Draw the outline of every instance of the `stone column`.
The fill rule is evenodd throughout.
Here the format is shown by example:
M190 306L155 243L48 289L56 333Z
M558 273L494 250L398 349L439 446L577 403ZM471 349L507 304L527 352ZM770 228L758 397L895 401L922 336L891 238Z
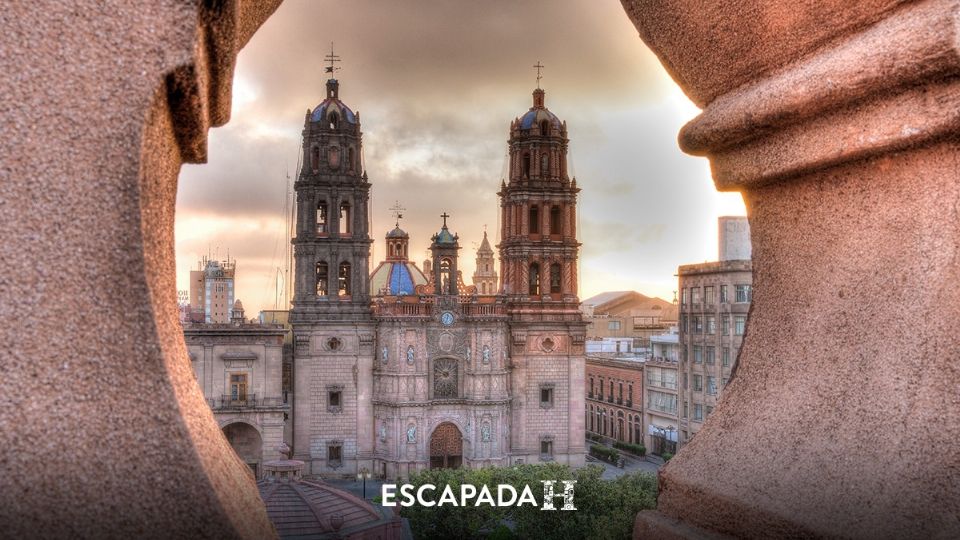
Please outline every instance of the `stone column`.
M635 538L700 537L710 532L743 537L823 536L877 538L960 537L960 485L955 464L960 463L960 413L956 377L960 347L956 324L960 316L960 217L956 201L960 200L960 62L957 0L910 2L829 0L786 6L749 0L731 0L707 10L688 10L682 0L624 0L624 5L645 40L703 113L682 130L679 142L686 152L709 157L718 189L742 191L747 205L753 241L754 295L749 324L734 377L703 429L661 472L658 510L637 516Z
M0 229L0 254L5 266L0 282L0 318L7 322L0 331L0 392L6 404L0 408L0 528L7 537L52 538L198 537L275 538L249 469L238 459L223 436L193 376L177 314L173 231L177 178L182 163L206 161L206 130L229 120L231 83L236 53L280 2L185 2L161 0L130 7L127 2L82 0L68 5L56 0L5 5L0 61L5 77L0 84L0 120L8 132L0 141Z

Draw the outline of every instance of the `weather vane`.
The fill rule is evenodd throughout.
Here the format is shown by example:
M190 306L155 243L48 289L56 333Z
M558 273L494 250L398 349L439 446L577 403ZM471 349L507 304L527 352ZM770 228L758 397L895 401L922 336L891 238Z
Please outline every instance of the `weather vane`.
M335 67L335 63L341 62L340 57L334 53L334 45L331 41L331 50L329 54L325 56L325 61L331 64L325 68L325 72L332 74L336 71L341 69L339 67Z
M541 72L541 68L542 70L545 66L542 65L538 59L538 63L531 67L535 67L537 71L537 75L536 79L537 83L537 88L540 89L540 80L542 79Z
M399 201L395 201L395 205L389 209L392 211L392 216L395 217L396 223L396 227L399 228L399 220L403 218L403 213L406 209L400 205Z

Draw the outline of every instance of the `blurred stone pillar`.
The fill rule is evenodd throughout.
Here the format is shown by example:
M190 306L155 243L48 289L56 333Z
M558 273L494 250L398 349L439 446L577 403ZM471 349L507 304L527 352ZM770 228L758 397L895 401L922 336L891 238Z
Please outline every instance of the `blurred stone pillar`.
M238 460L220 431L193 375L177 316L173 230L177 179L181 162L205 162L207 128L227 122L231 106L230 91L237 52L280 2L158 0L149 2L40 0L5 5L0 41L0 97L4 135L0 140L0 261L0 374L0 535L13 538L275 537L248 467Z
M734 378L702 430L661 472L658 510L637 515L634 538L703 537L716 534L742 537L835 536L871 538L960 537L960 331L960 142L960 62L957 1L819 0L783 4L752 0L692 4L683 0L623 0L627 13L671 75L704 111L679 134L684 151L709 157L718 189L743 192L752 230L755 292L747 332Z

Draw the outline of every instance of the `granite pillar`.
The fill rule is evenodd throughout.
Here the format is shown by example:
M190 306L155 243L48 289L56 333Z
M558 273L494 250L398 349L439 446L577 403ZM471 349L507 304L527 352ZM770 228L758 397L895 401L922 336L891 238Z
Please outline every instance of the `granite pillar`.
M704 111L679 134L683 150L710 158L717 189L744 193L753 241L754 297L747 332L733 379L703 429L661 472L658 509L637 515L634 538L781 537L927 538L960 536L960 394L958 387L960 280L960 48L960 2L949 0L913 2L824 0L786 4L742 0L704 5L694 11L682 0L623 0L640 33L681 87Z
M238 50L278 5L278 1L154 2L40 0L5 5L0 50L3 137L0 141L0 258L5 262L0 282L0 447L0 529L6 538L275 537L248 467L240 462L221 433L193 375L177 316L173 230L177 179L181 163L205 161L207 129L228 121L233 68Z

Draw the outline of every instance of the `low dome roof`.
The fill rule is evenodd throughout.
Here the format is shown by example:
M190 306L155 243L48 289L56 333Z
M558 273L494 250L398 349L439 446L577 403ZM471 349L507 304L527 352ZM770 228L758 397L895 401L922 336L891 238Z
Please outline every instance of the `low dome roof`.
M293 482L270 482L262 481L258 483L260 495L266 507L268 516L273 523L280 538L342 538L358 532L378 527L380 531L369 531L371 536L388 537L387 531L392 517L381 514L370 504L348 493L319 482L304 480Z
M546 120L557 129L562 129L562 123L559 118L546 108L531 108L528 112L523 115L520 120L520 129L530 129L535 126L540 124L541 121Z
M445 225L439 232L432 237L433 242L437 244L453 244L457 243L458 238L450 232Z
M405 262L382 262L371 275L370 282L370 289L373 295L410 295L415 294L415 286L427 284L427 278L414 263L407 261Z
M409 238L408 234L397 226L395 228L387 233L386 238Z
M322 121L326 119L330 111L335 111L350 124L356 124L356 117L352 110L337 98L327 98L314 109L311 114L311 121L316 122Z

